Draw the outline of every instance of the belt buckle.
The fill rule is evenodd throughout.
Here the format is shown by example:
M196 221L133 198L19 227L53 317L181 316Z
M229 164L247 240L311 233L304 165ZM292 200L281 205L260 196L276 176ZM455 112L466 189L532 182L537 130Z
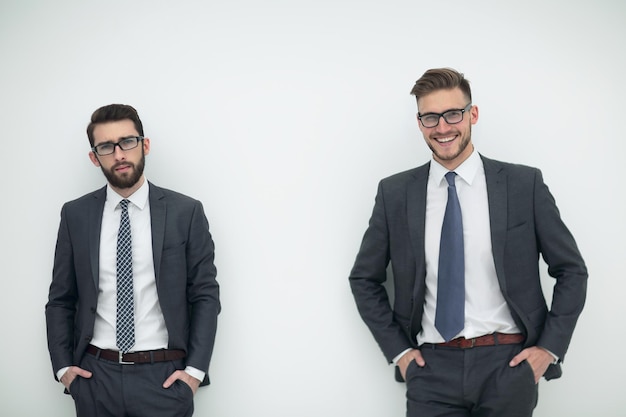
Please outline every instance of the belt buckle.
M460 338L458 342L458 347L462 349L471 349L475 347L476 342L476 338L468 338L470 339L464 338Z
M123 361L123 353L120 349L120 351L118 351L118 363L121 364L135 364L135 362L127 362Z

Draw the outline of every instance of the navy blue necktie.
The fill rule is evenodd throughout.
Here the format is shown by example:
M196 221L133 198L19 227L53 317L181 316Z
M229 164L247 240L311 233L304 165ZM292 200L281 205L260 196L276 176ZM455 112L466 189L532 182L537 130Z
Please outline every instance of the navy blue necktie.
M128 210L129 200L124 199L119 203L122 210L118 235L117 246L117 300L116 323L116 342L117 346L121 352L127 352L135 345L134 322L134 307L133 284L131 234Z
M456 172L448 172L445 176L448 183L448 199L442 228L440 246L438 275L437 300L435 322L436 328L446 341L452 340L464 327L465 288L464 271L465 273L463 230L461 211L455 185Z

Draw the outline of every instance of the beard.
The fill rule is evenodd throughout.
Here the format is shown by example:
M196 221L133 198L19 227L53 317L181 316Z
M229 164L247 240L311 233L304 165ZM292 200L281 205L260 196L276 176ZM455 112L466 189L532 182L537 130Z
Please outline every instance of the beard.
M137 165L127 161L116 164L107 170L101 166L102 171L110 185L119 189L127 189L133 187L140 179L142 177L145 165L145 156L142 148L142 157ZM115 171L116 168L124 165L132 167L129 173L117 174Z
M438 159L442 161L448 161L453 160L463 153L471 141L471 125L470 129L466 136L464 136L458 131L453 134L458 134L459 140L458 149L454 152L449 154L443 154L437 150L435 146L431 144L431 140L435 140L430 138L427 142L428 146L436 157ZM447 136L445 135L437 135L440 136Z

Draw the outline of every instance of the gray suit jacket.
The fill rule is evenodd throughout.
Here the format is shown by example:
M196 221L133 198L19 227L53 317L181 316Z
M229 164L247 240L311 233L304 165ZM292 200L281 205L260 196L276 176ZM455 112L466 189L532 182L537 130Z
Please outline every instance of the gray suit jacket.
M219 291L214 263L214 246L201 203L181 194L157 187L149 183L149 199L151 215L153 259L159 300L169 336L169 348L186 350L186 364L200 370L207 371L212 353L217 324L217 317L220 310ZM46 311L48 346L54 373L66 366L79 365L86 348L92 338L98 297L100 232L106 193L105 187L63 205L55 253L53 274ZM202 384L208 384L208 376Z
M562 362L568 348L577 319L584 305L586 293L587 270L573 237L562 221L554 200L538 169L491 160L481 156L486 176L493 256L500 288L516 323L526 337L525 346L541 346L556 354ZM427 180L429 173L429 162L421 167L386 178L380 182L372 216L350 276L350 285L360 313L389 362L405 349L416 347L416 335L420 332L425 296L425 263L424 240ZM548 309L541 287L538 262L540 253L548 265L548 274L556 279L551 309ZM386 267L391 262L394 281L394 304L392 309L383 284L387 277ZM560 365L551 365L544 376L548 379L557 378L561 375Z

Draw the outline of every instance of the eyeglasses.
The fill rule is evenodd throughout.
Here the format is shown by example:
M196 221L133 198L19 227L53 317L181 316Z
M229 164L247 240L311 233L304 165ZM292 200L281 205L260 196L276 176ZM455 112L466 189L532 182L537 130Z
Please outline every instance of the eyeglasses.
M117 143L111 143L109 142L100 144L92 147L92 151L100 156L104 156L112 154L115 152L115 147L118 146L123 151L127 151L133 149L137 147L140 141L143 141L144 137L142 136L134 136L132 137L127 137L122 139Z
M454 109L448 110L442 113L430 113L422 114L418 113L418 118L422 124L426 128L433 128L437 126L441 117L449 124L456 124L462 121L465 113L472 105L470 102L465 108L461 109Z

